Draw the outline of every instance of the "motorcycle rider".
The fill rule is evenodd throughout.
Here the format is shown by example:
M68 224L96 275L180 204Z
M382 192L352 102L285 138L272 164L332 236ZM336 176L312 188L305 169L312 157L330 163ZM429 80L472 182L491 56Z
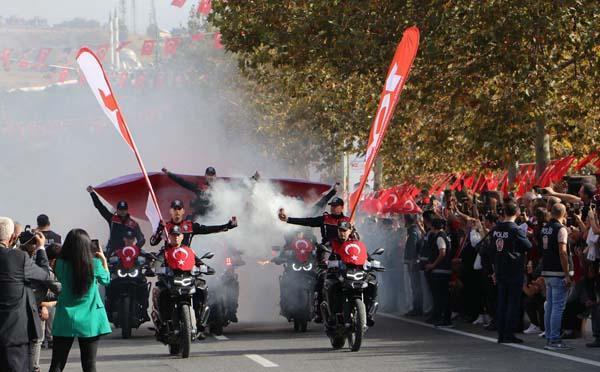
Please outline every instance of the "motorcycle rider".
M351 222L347 221L341 221L338 225L338 234L337 239L331 241L331 245L332 253L338 255L343 255L344 253L342 247L344 243L351 242L364 246L364 244L360 240L357 232ZM367 326L372 327L375 323L372 317L372 310L376 303L377 297L377 290L378 290L376 278L372 273L369 273L368 286L364 293L364 300L367 312ZM336 290L340 290L334 287L329 289L327 296L329 299L334 298ZM366 253L366 245L364 248Z
M319 227L321 232L322 240L323 245L329 244L338 237L338 224L341 222L350 222L350 218L344 215L344 200L338 197L334 197L328 204L330 207L330 213L325 212L320 216L304 218L299 218L289 217L285 214L285 210L281 208L278 216L281 221L292 224L310 227ZM326 271L322 270L318 275L315 290L317 293L317 305L323 301L323 287L326 276ZM317 262L322 262L326 261L325 252L321 247L317 247ZM322 318L321 313L317 307L316 312L315 323L322 323Z
M213 226L201 225L193 221L190 217L186 217L186 212L184 207L184 203L180 200L176 199L171 202L170 212L171 220L164 225L162 221L155 232L150 239L150 246L156 246L162 241L165 229L169 232L172 226L179 226L183 236L183 245L187 246L191 246L192 240L194 235L203 235L227 231L236 227L237 227L237 221L235 217L232 217L225 225L211 225Z
M162 168L162 172L166 174L171 179L182 187L194 193L195 197L190 203L191 214L190 218L193 222L198 216L204 216L214 208L211 202L211 188L216 178L216 170L213 166L206 167L204 180L198 184L188 181L181 177L168 171L167 168Z
M94 205L101 215L107 222L109 224L110 232L109 240L106 246L106 256L110 257L116 250L124 247L124 242L123 238L128 230L134 230L138 247L143 247L145 243L145 238L137 222L132 219L128 211L128 205L126 201L119 201L117 204L117 209L115 213L112 213L100 200L98 196L94 191L93 186L88 186L86 190L90 195Z
M201 260L188 245L183 244L184 237L184 233L179 225L171 225L168 231L168 239L166 244L159 251L158 256L164 258L163 262L166 264L168 259L168 255L180 248L185 249L189 254L193 254L194 261L194 265L198 267L203 264ZM204 332L205 328L202 324L202 315L204 307L206 306L208 293L206 289L198 288L197 286L196 291L193 295L193 305L196 321L197 332L196 337L198 339L204 339L205 337ZM159 292L154 298L159 299L159 307L161 315L166 314L166 309L164 308L166 300L163 297L165 290L164 286L158 281L154 290ZM156 329L159 330L161 326L153 315L153 320L155 323ZM161 320L165 318L161 316Z

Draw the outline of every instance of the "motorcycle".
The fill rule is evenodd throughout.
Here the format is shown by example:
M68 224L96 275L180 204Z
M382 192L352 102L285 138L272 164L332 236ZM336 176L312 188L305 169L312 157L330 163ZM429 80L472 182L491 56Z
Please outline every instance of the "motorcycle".
M317 278L314 247L308 240L300 239L290 243L292 249L288 249L280 256L272 260L275 264L284 264L284 270L283 275L279 277L280 285L280 299L281 315L285 317L289 322L294 322L294 332L307 332L308 323L314 318L315 285Z
M168 260L166 264L160 260L156 260L158 264L154 271L158 277L157 286L153 292L153 308L152 315L154 322L157 326L156 331L156 337L159 342L168 345L170 355L180 355L184 358L188 358L192 341L196 334L197 327L193 310L193 296L197 290L206 291L206 282L203 278L204 275L215 275L215 270L203 264L188 271L183 271L172 267ZM202 325L206 324L209 313L209 307L205 305L207 300L203 298L201 316ZM202 256L201 260L210 259L215 255L209 252Z
M145 322L151 320L148 316L148 301L151 284L147 281L145 273L149 268L148 264L152 261L140 255L140 250L135 247L126 247L117 251L115 255L109 258L111 281L106 294L108 309L107 314L109 319L117 328L121 328L121 335L123 339L131 338L132 328L137 328Z
M360 349L364 335L367 329L366 321L368 312L372 317L377 310L378 304L372 301L377 284L374 272L381 272L385 270L380 262L371 257L383 254L384 249L380 248L369 255L362 266L352 264L343 258L335 254L331 254L327 266L327 278L325 282L325 299L321 304L321 312L326 325L326 333L334 349L341 349L347 341L350 350L354 352ZM371 297L365 301L366 295ZM369 304L367 309L365 302Z
M209 300L210 314L208 320L208 324L210 332L215 335L222 335L224 328L232 322L237 322L237 312L239 292L239 287L238 274L235 272L236 268L245 264L238 254L237 257L226 257L225 262L225 269L223 273L216 284L211 286L209 293Z

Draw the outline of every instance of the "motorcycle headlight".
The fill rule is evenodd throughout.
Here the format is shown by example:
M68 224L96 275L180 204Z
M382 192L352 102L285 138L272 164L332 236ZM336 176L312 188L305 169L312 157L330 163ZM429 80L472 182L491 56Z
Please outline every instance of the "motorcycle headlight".
M292 269L295 271L299 271L303 270L303 267L301 266L299 266L294 263L292 265Z
M187 287L187 286L191 286L193 282L193 278L184 278L180 279L174 279L174 284Z
M365 273L362 271L358 271L354 273L347 272L346 275L347 278L357 281L363 280L365 277Z
M128 275L129 277L134 278L138 276L139 274L139 270L137 269L134 270L128 273Z
M125 271L121 269L118 269L117 272L118 277L123 278L127 277L128 275L129 274Z
M313 263L309 263L309 264L304 266L303 269L305 271L311 271L313 267L312 264Z

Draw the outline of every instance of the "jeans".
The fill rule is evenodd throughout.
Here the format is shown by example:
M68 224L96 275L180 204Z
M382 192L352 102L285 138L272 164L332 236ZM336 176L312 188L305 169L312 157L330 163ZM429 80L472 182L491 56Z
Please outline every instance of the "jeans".
M74 338L72 337L61 337L55 336L53 344L52 357L50 372L62 372L67 362L68 357ZM96 372L96 358L99 340L99 336L88 338L78 338L81 356L82 372Z
M521 303L522 281L504 280L497 280L498 296L498 301L496 315L496 322L499 339L509 339L515 337L514 332L518 325Z
M546 299L544 320L546 333L546 338L548 342L560 342L562 319L567 297L567 290L564 278L560 277L545 277L546 289Z

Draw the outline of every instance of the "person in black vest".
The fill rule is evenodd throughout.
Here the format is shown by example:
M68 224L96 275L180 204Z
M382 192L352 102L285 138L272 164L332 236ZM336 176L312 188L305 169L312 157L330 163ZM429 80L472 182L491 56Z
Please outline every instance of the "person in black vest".
M571 274L569 266L568 231L563 224L566 220L566 208L563 204L559 203L553 206L551 212L551 220L541 230L542 241L543 267L542 274L546 284L546 299L544 319L547 344L545 348L549 350L566 350L572 349L563 343L560 336L561 334L562 317L567 299L567 290L571 285Z
M431 281L433 301L433 319L435 327L451 327L451 312L449 298L449 286L451 274L451 242L444 230L446 221L441 218L433 218L431 225L432 229L427 241L428 249L430 254L428 262L425 267L426 271L431 273Z
M107 222L109 224L110 232L109 240L107 244L105 253L106 257L110 257L117 250L124 247L124 243L123 239L129 229L136 232L137 246L141 249L145 243L145 238L137 222L132 219L128 212L128 205L126 201L119 201L117 204L117 211L113 213L101 202L98 196L94 191L93 186L88 186L86 190L90 193L94 205L101 215Z
M515 336L514 332L518 325L519 321L521 295L524 281L526 255L532 246L525 233L515 222L519 209L513 201L508 201L503 208L503 220L497 223L491 233L491 244L495 249L493 251L494 263L493 267L494 271L493 278L497 284L498 294L498 302L496 314L496 319L499 343L522 343L523 341Z

